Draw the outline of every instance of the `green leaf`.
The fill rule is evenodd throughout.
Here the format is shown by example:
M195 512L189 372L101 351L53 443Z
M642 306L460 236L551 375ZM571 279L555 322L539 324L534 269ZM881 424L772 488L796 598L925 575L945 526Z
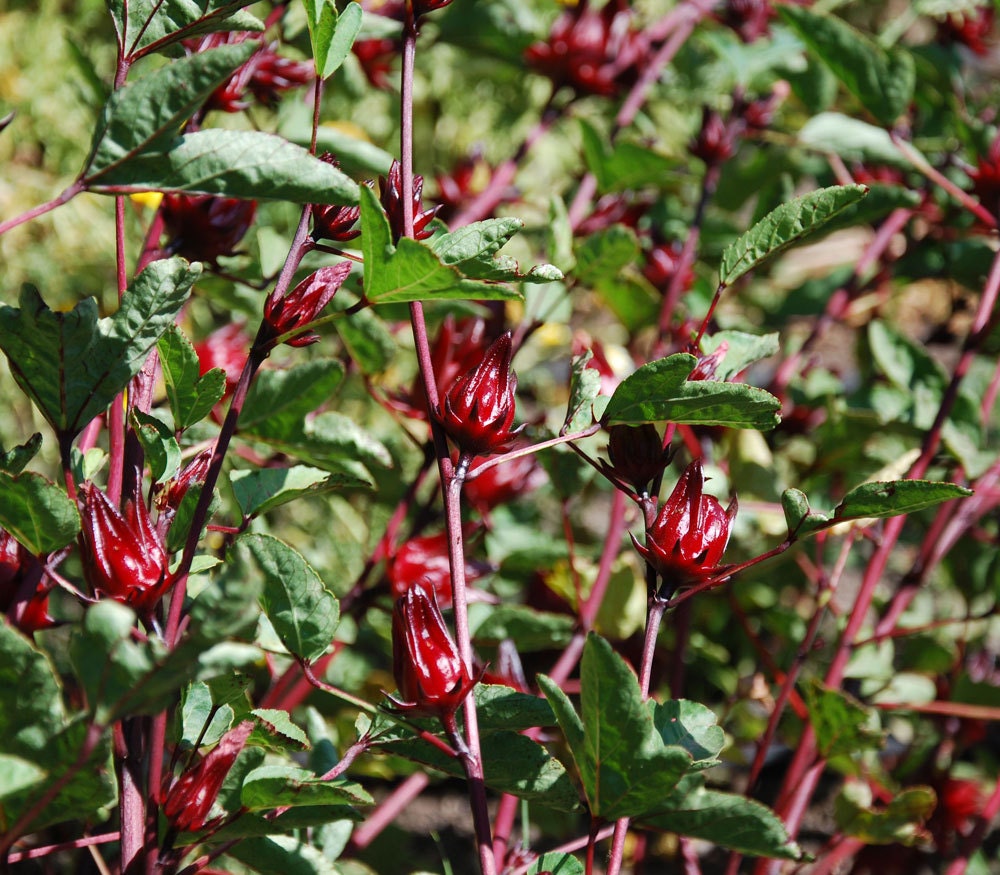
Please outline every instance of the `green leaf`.
M375 193L365 185L360 189L362 244L365 260L364 283L365 296L369 302L383 304L430 300L466 299L485 300L519 299L521 294L505 285L467 279L457 267L445 264L428 245L410 238L403 238L393 247L389 223Z
M605 409L602 420L605 425L630 424L665 421L689 424L720 425L728 427L766 429L774 427L779 421L780 400L763 390L743 384L712 381L687 381L687 377L697 362L696 357L686 354L677 354L646 364L620 383Z
M514 731L498 731L490 733L482 751L485 782L488 788L560 810L571 811L579 807L579 797L563 766L535 741ZM457 761L431 745L417 739L404 739L386 744L387 750L433 767L447 774L462 777L465 773Z
M585 865L571 855L557 852L547 852L537 859L527 871L526 875L569 875L585 875Z
M873 482L864 484L849 492L834 511L834 519L873 518L884 518L909 513L939 504L956 498L967 497L973 494L972 490L951 483L919 480L899 480L887 482Z
M288 650L297 656L308 661L316 658L325 652L331 643L339 621L339 603L300 554L276 538L267 535L245 534L238 539L237 544L250 551L264 575L264 586L260 598L261 606Z
M580 120L583 141L584 157L588 168L597 179L599 193L604 193L652 187L663 188L677 168L674 162L665 155L637 144L619 140L611 144L587 121Z
M863 750L880 750L885 740L884 733L872 724L877 724L877 715L873 710L863 706L852 697L840 691L826 688L816 680L803 686L810 722L816 735L817 748L821 757L828 759L835 756L857 754Z
M318 159L302 148L278 136L264 132L209 129L185 134L163 145L164 151L143 152L84 180L88 190L100 193L115 194L153 190L187 192L249 199L290 201L294 203L349 204L358 201L357 184L335 167Z
M824 112L810 118L798 132L797 139L802 146L825 153L834 153L847 161L907 168L911 166L910 160L896 147L887 131L858 119L836 112Z
M332 75L341 65L348 55L361 27L363 15L360 3L349 2L339 17L334 0L304 0L315 65L318 74L323 80Z
M72 542L82 527L76 504L66 495L65 491L36 473L24 473L14 476L0 471L0 527L11 534L34 555L41 556L62 548Z
M473 638L480 644L496 644L505 639L512 639L520 653L562 647L571 640L575 625L572 616L541 612L523 606L513 605L501 605L490 612L474 631Z
M394 360L398 349L398 344L384 321L371 309L364 309L334 321L334 327L344 344L351 358L366 375L379 374L387 370ZM334 299L333 306L338 312L357 302L356 298L341 290Z
M280 748L291 746L296 750L310 750L309 740L305 732L299 726L292 722L288 712L278 709L257 708L249 712L257 719L258 723L250 737L250 743L271 744L271 740L276 737L281 741ZM262 739L261 726L268 737Z
M870 787L859 781L847 783L834 802L834 816L839 830L849 836L860 839L866 844L877 845L901 844L912 845L923 843L927 837L923 825L933 812L938 800L931 787L921 786L911 787L901 792L885 806L874 806Z
M181 466L181 450L172 430L163 422L156 417L136 409L132 413L132 427L143 449L151 471L151 476L154 483L160 483L174 476Z
M135 611L113 600L103 600L87 608L82 624L70 643L70 656L87 698L87 704L99 722L107 724L117 715L119 705L138 685L140 680L150 673L154 666L151 648L134 640L132 634L136 621Z
M594 417L592 406L600 392L601 384L601 376L598 370L588 366L593 357L593 353L589 349L572 359L568 407L563 429L564 433L573 433L593 425Z
M88 185L99 185L104 174L113 173L123 164L143 153L163 150L179 135L183 125L220 84L225 82L233 72L250 58L258 44L251 43L224 46L178 59L156 70L135 82L113 92L101 115L96 128L91 154L83 174Z
M234 709L226 704L218 705L214 702L212 692L208 685L202 682L194 682L187 687L182 695L180 716L181 724L180 743L187 748L192 748L201 738L201 745L212 746L232 727L234 720Z
M256 516L303 496L320 494L338 489L344 484L343 478L323 470L306 466L296 466L289 468L266 468L231 472L230 478L234 494L245 518Z
M590 633L584 649L581 665L581 706L582 726L562 692L546 676L539 676L539 684L553 708L566 736L581 778L592 816L607 820L657 813L661 808L668 793L693 766L693 757L684 747L666 742L655 722L651 708L643 699L635 675L604 639Z
M0 753L0 811L4 799L24 792L41 783L47 775L44 769L29 761L16 756Z
M637 237L631 229L623 225L614 225L590 235L576 249L577 264L574 275L579 283L592 288L599 294L603 302L631 332L655 323L659 315L660 297L653 288L634 267L640 251Z
M254 433L259 429L273 435L292 431L305 417L329 400L344 378L344 365L333 359L315 359L285 370L260 370L248 394L240 420L240 428Z
M714 379L720 381L728 381L752 364L776 354L779 350L779 332L762 335L755 335L733 330L724 330L703 338L701 345L703 353L707 355L714 353L724 342L727 347L726 353L716 369Z
M802 537L824 527L829 521L828 517L812 510L806 495L798 489L790 488L782 492L781 501L789 536Z
M306 840L291 836L273 835L264 837L248 837L229 848L227 854L262 875L339 875L340 870L318 850L310 845ZM280 828L280 820L272 828Z
M915 69L912 57L905 50L886 51L842 20L801 7L783 6L778 9L784 20L805 44L880 123L886 126L892 125L907 108L912 98L915 84Z
M727 286L774 255L801 242L821 228L845 209L861 200L868 191L864 185L848 185L825 188L795 199L776 208L726 248L722 256L720 267L720 285Z
M744 854L782 859L801 860L802 852L790 838L782 821L772 810L760 803L739 795L704 789L702 776L689 776L670 794L665 803L665 811L653 817L642 817L641 822L645 826L710 842L718 846Z
M112 15L117 33L125 49L124 54L134 59L153 51L159 51L183 39L216 31L263 31L263 22L241 9L249 4L244 0L157 0L107 0L107 5Z
M71 437L102 412L137 373L160 336L172 324L200 273L200 266L192 266L179 257L152 262L137 278L123 296L118 310L113 317L97 320L97 301L88 297L69 312L51 311L34 289L26 288L21 295L19 309L0 304L0 347L7 356L16 380L57 432Z
M168 402L174 419L175 427L182 431L202 420L222 398L225 391L226 375L222 369L214 368L201 375L199 360L194 348L178 327L172 324L157 343Z
M650 700L648 704L655 724L664 744L681 746L691 755L694 767L701 769L717 764L719 755L725 744L725 733L717 723L717 717L712 710L698 703L687 700L670 700L661 704Z
M543 699L534 695L519 692L507 686L484 684L476 684L474 691L480 728L484 734L496 731L522 730L542 726L554 726L556 722L551 706Z
M373 804L372 798L360 785L343 780L329 781L318 780L314 774L304 769L278 765L266 765L253 770L244 780L241 793L241 801L244 806L253 811L289 806L342 805L348 807Z
M346 171L357 175L372 174L386 175L394 159L391 154L366 140L360 139L345 131L323 124L317 132L317 153L322 154L325 150L333 153ZM304 126L301 130L297 128L289 134L290 139L303 145L307 145L311 138L311 126Z
M17 446L5 452L0 444L0 471L12 475L17 475L21 473L26 465L35 457L41 447L42 441L41 433L36 432L23 444Z

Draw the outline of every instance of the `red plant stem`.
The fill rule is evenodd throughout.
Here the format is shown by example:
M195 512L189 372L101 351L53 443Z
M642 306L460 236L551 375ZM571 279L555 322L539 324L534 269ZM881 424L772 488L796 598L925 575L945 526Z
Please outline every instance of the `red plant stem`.
M516 459L534 454L544 449L585 438L595 434L602 428L598 423L584 430L576 433L560 436L494 457L478 465L465 475L465 481L471 481L489 469Z
M513 181L521 163L534 145L553 125L564 114L565 108L557 108L553 106L554 90L550 95L543 109L539 120L516 150L514 156L496 167L487 186L467 205L458 213L450 223L452 228L457 228L485 218L491 214L503 198L504 193ZM405 177L403 192L409 192L405 182Z
M649 604L639 678L640 691L644 700L649 699L649 691L658 635L664 613L667 607L667 602L653 597ZM620 819L615 823L609 860L606 875L618 875L621 868L630 819L626 817Z
M0 222L0 235L22 224L47 213L63 205L86 189L81 181L77 180L54 199L33 208L4 222Z
M349 845L352 850L359 851L367 847L389 826L394 822L401 812L407 808L411 802L420 795L431 781L425 772L414 772L397 787L393 791L352 834Z
M464 549L460 503L462 481L469 459L460 461L458 472L454 469L443 433L432 415L430 421L441 478L448 540L456 640L460 656L471 674L474 668L467 612ZM463 704L465 719L465 743L460 758L466 773L482 875L495 875L496 870L486 796L476 709L474 696L467 696ZM404 235L413 238L413 78L417 33L412 4L407 2L403 34L401 93L401 137L400 162ZM438 407L437 390L422 307L417 301L410 306L412 327L422 379L431 412Z
M34 848L24 851L16 851L9 854L7 862L13 864L26 860L44 857L64 851L119 841L120 833L116 831L95 836L87 836L73 840Z
M73 763L58 775L41 796L25 809L19 818L0 835L0 869L4 868L9 861L8 854L17 839L26 833L33 822L57 796L62 790L87 764L103 734L105 728L92 722L88 727L77 758Z
M109 467L107 485L107 493L110 501L117 506L121 502L125 451L125 421L124 417L125 393L118 393L113 400L108 412ZM116 261L116 277L119 304L128 284L125 245L125 232L124 197L115 197Z
M502 870L502 866L507 850L510 837L520 805L520 799L510 794L503 794L499 801L493 824L493 852L498 870Z
M985 207L928 163L926 159L896 133L890 132L892 140L897 149L911 164L914 168L954 197L963 207L974 215L988 227L993 229L997 229L997 217L991 214Z
M608 826L599 830L592 838L588 834L588 837L575 839L558 846L546 853L557 854L570 854L583 848L588 846L593 841L594 844L608 838L612 833L614 827ZM504 875L526 875L528 869L532 867L535 863L531 862L515 868Z
M120 798L119 802L122 868L123 875L144 871L144 852L146 825L146 809L142 777L143 764L142 719L135 718L114 726L115 748L115 763L118 773Z

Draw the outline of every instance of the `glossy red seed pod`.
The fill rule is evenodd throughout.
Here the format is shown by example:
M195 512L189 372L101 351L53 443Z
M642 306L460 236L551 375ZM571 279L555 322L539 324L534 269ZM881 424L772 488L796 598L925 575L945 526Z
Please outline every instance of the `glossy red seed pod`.
M645 423L637 426L615 425L609 429L608 453L614 473L622 480L633 486L640 495L646 492L651 482L663 472L671 457L669 449L664 449L662 437L652 423Z
M454 713L474 687L476 680L465 665L434 598L419 582L410 587L396 602L393 614L392 634L393 644L393 672L402 701L389 697L398 708L412 713L440 717Z
M82 515L82 528L85 547L83 561L85 574L94 592L131 606L142 615L149 613L172 583L168 570L169 558L141 500L128 502L124 516L117 510L102 491L89 483L84 486L84 505Z
M665 593L671 593L678 587L693 584L718 574L722 568L720 562L727 546L738 505L735 497L725 510L714 496L705 495L703 491L705 480L701 461L695 459L682 474L669 498L665 501L653 523L647 529L645 547L632 536L636 549L663 579Z
M414 582L419 580L424 588L430 591L439 605L446 608L450 606L452 601L450 564L446 531L434 534L415 537L403 543L395 550L387 561L386 572L394 598L401 598ZM492 569L488 564L466 560L465 567L465 577L467 584L472 584ZM473 525L464 526L464 536L467 541L475 532Z
M380 201L387 215L392 232L394 243L405 235L403 209L402 175L400 162L394 160L386 177L379 177L380 189ZM439 204L427 210L422 210L423 177L416 174L413 178L411 197L413 206L413 237L418 240L430 237L433 232L426 227L441 208Z
M486 455L506 450L522 429L512 429L515 412L516 375L511 371L512 348L511 335L507 332L495 341L485 354L479 364L456 381L442 399L436 418L463 454Z
M163 812L174 828L182 832L192 832L201 830L212 823L208 817L224 782L237 757L243 749L254 725L249 719L226 733L210 753L187 770L173 783L163 802Z
M52 627L56 622L48 613L48 594L52 584L46 585L42 563L5 530L0 528L0 614L5 614L8 620L29 637L36 631Z

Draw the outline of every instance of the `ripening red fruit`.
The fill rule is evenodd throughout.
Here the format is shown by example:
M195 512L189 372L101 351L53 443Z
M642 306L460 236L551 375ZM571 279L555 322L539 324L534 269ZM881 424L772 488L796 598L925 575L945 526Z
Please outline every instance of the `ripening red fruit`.
M438 604L446 608L450 606L452 601L450 564L446 531L435 534L415 537L405 542L394 551L387 561L386 572L394 598L401 598L414 582L419 580L425 588L431 592ZM465 580L470 585L485 575L491 568L488 564L466 560L465 567ZM471 526L463 527L466 540L473 535L475 529Z
M356 238L361 234L360 229L356 227L360 216L360 206L339 206L323 204L312 204L312 217L313 229L311 236L314 241L326 239L338 242L346 242ZM324 162L339 169L339 163L331 153L326 152L319 159Z
M219 258L236 254L235 250L254 221L256 210L256 201L205 195L189 195L178 193L166 193L159 208L166 232L170 239L165 251L169 254L178 254L192 261L201 261L215 266Z
M722 569L720 563L728 542L738 505L735 496L725 510L715 497L703 494L705 478L700 460L696 459L684 471L669 498L665 501L654 522L647 529L645 547L632 535L633 543L640 554L657 572L663 580L662 590L667 596L679 587L694 584L718 574Z
M463 488L465 496L473 507L484 517L494 508L514 500L536 489L546 481L546 474L539 465L535 454L518 457L493 466L474 478L466 481Z
M5 614L8 620L25 634L30 636L36 631L52 627L56 622L48 613L48 595L50 587L45 585L44 565L4 529L0 529L0 613Z
M556 19L546 41L533 44L525 52L526 61L535 71L550 78L556 86L569 86L581 94L612 96L637 81L639 72L649 56L649 46L642 33L632 28L632 12L626 0L609 0L598 12L585 3L579 3Z
M614 425L609 430L608 454L613 472L620 479L633 486L639 495L647 494L650 483L662 474L671 457L670 449L664 449L662 437L654 425L646 423L637 426L623 425Z
M403 199L401 165L394 160L386 177L379 177L381 203L387 215L392 232L394 244L404 235ZM423 179L422 175L414 175L411 195L413 207L413 238L418 240L430 237L433 232L425 229L440 209L440 205L427 210L421 211L422 203Z
M254 725L252 721L246 720L225 734L209 754L187 770L175 781L165 797L163 804L164 815L176 830L183 832L199 831L222 820L209 821L208 816L236 759L244 747Z
M272 339L292 331L303 328L313 321L332 298L351 271L351 262L345 261L336 265L321 268L297 285L293 290L282 296L276 296L273 290L266 300L264 307L264 319ZM292 347L301 347L320 341L320 335L306 330L284 341Z
M84 503L82 518L83 537L86 548L83 560L84 570L93 591L130 606L141 614L149 614L172 584L167 553L152 524L144 503L140 499L127 502L124 516L114 507L105 494L90 483L83 486Z
M512 347L511 334L507 332L495 341L475 367L454 383L441 402L441 409L434 414L441 425L463 454L486 455L507 450L522 428L512 429L515 411L516 375L511 371Z
M417 582L396 602L393 614L392 634L393 644L393 672L402 701L389 697L398 708L416 714L442 717L454 713L474 687L476 680L464 663L434 598Z

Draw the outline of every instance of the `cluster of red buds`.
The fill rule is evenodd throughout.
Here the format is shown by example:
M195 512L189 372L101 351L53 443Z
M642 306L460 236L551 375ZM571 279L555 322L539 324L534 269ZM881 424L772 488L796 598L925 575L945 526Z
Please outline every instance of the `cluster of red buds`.
M253 729L254 723L248 720L243 722L225 734L210 753L185 770L165 794L163 805L163 813L174 829L180 832L195 832L214 827L223 820L222 816L210 820L209 815L224 782Z
M439 533L411 538L394 550L387 561L386 572L394 598L401 598L416 579L420 580L423 586L433 594L437 603L446 608L452 603L451 578L447 533ZM467 583L472 584L491 570L490 564L473 561L467 558L465 565L465 578ZM466 526L463 534L467 540L473 533L472 526Z
M148 616L173 583L169 570L169 556L152 523L148 512L140 497L127 502L124 515L118 511L105 494L90 482L83 486L82 530L85 547L83 562L85 574L94 592L128 605L141 614Z
M31 635L36 631L52 627L56 622L48 613L49 587L45 585L44 565L22 545L6 530L0 529L0 610L11 623L27 635Z
M345 261L334 265L321 268L297 285L293 290L280 297L273 290L264 304L265 342L270 342L281 335L294 331L299 333L283 341L292 347L299 347L310 345L320 340L320 335L303 329L314 320L333 297L351 271L351 262Z
M201 261L216 266L219 258L236 254L236 249L255 219L257 205L255 201L205 195L189 195L178 193L168 193L163 196L160 207L160 214L167 234L170 240L165 249L166 254L178 254L192 261Z
M735 496L724 510L719 501L703 492L705 480L701 461L696 459L683 472L670 496L664 503L654 521L647 527L645 547L632 535L633 543L640 554L662 579L663 585L656 594L667 597L680 587L692 585L719 574L724 568L720 563L728 542L738 506Z
M419 582L409 587L395 603L392 626L393 658L393 672L401 699L389 698L399 709L417 715L443 717L453 714L478 682L462 659L457 646L448 629L434 596Z
M379 177L380 193L380 200L389 221L394 243L405 235L404 230L402 176L400 163L394 160L386 177ZM422 211L423 176L415 175L413 179L411 198L413 209L413 237L418 240L430 237L434 233L426 228L440 209L440 205Z
M456 381L441 399L440 408L435 412L435 418L462 453L470 456L494 454L508 449L523 427L513 428L517 379L511 368L512 352L511 334L507 331L491 345L477 365Z
M580 1L554 21L548 40L534 44L525 51L526 61L531 68L552 80L556 87L569 86L582 95L613 96L634 83L649 56L649 46L641 31L633 28L632 13L627 0L610 0L598 11L591 8L587 0Z
M960 12L950 12L937 22L937 41L946 45L963 45L978 56L985 56L989 49L986 40L992 32L995 19L995 9L992 3L986 3L973 9Z
M276 105L281 94L303 86L313 80L315 73L312 62L298 61L280 55L277 51L277 43L266 44L258 35L247 32L218 32L209 34L199 40L186 41L185 46L193 53L200 53L226 44L239 44L252 40L259 42L259 47L250 58L224 83L212 94L206 104L205 109L215 109L229 113L236 113L246 109L254 102L271 107Z

